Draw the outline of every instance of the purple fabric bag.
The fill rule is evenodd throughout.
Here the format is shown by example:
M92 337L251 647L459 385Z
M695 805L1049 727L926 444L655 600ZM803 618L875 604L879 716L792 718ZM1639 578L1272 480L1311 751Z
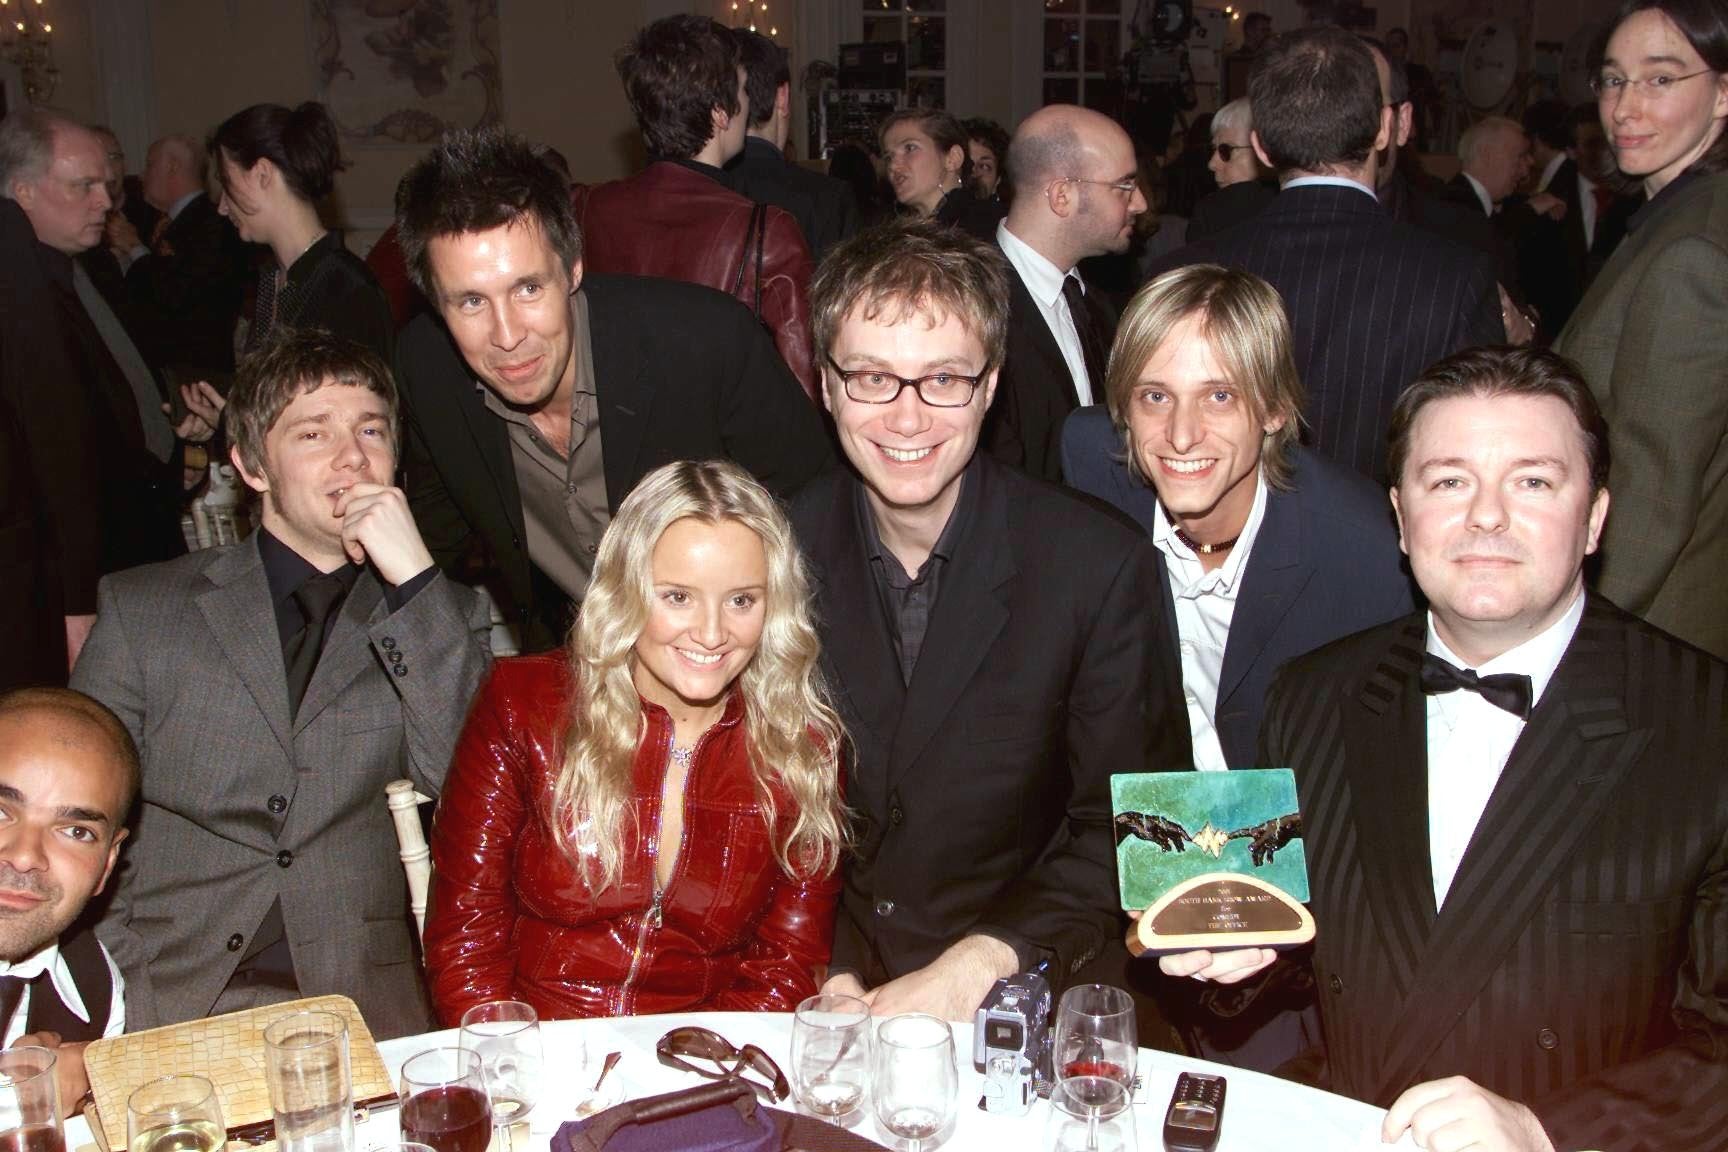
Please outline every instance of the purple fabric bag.
M884 1152L880 1144L811 1117L800 1116L759 1105L752 1088L740 1079L725 1079L678 1092L624 1102L587 1119L563 1123L551 1140L551 1152L780 1152L785 1149L819 1152Z

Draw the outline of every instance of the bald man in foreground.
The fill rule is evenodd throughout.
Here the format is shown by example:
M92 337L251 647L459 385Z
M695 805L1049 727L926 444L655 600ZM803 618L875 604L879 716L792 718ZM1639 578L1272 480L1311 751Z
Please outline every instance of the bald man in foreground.
M139 766L135 745L123 725L107 708L79 692L55 688L33 688L0 695L0 1038L6 1047L32 1043L55 1049L61 1113L70 1115L89 1087L81 1053L89 1040L118 1035L124 1028L123 982L118 970L89 927L71 928L89 900L104 889L127 833L124 822L138 786Z
M206 192L207 158L203 145L191 136L170 135L153 142L147 153L142 186L145 201L165 215L158 237L140 236L124 214L111 214L107 225L107 243L128 262L127 285L145 358L172 378L170 384L215 380L224 389L234 369L234 330L241 310L247 275L246 249L231 223L220 215Z
M1115 311L1084 284L1075 266L1085 257L1124 252L1131 241L1135 219L1148 208L1137 182L1137 165L1132 140L1113 120L1089 109L1052 104L1024 119L1010 142L1006 168L1015 193L1008 217L997 227L996 240L1011 265L1009 336L994 403L984 433L986 448L999 459L1045 480L1061 482L1060 431L1066 415L1077 407L1103 402L1105 367L1115 328Z

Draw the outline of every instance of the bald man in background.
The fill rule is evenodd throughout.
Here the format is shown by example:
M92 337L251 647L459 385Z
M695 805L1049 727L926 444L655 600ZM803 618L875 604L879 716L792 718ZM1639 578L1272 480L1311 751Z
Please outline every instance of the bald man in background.
M139 783L138 751L126 729L108 709L81 693L59 688L33 688L0 694L0 954L0 1043L7 1047L30 1043L54 1049L62 1114L71 1114L89 1087L82 1054L88 1041L119 1035L125 1024L123 978L89 927L75 925L89 900L103 891L127 834L125 820Z
M1137 162L1131 139L1114 120L1090 110L1070 105L1049 105L1023 120L1010 141L1006 168L1015 193L1008 216L997 227L996 240L1011 265L1009 336L995 401L988 415L983 441L994 456L1037 477L1060 483L1060 430L1068 412L1103 400L1104 370L1115 329L1115 311L1086 286L1075 266L1084 258L1126 251L1132 238L1135 219L1148 208L1137 182Z
M142 184L145 202L163 214L164 221L155 237L141 237L124 214L111 214L107 227L107 244L128 259L127 284L145 359L169 376L170 386L197 380L216 381L223 390L234 369L234 329L240 313L247 276L247 251L231 223L220 215L206 192L207 160L203 145L188 135L169 135L155 141L147 152Z

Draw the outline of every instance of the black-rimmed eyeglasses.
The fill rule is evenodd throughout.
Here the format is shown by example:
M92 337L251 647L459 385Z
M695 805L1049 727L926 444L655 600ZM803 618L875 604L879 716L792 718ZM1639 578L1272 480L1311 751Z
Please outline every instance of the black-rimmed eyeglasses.
M905 388L912 387L923 403L933 407L946 408L966 407L971 401L974 392L989 370L988 364L979 374L970 376L951 373L938 373L910 379L877 368L845 370L829 356L824 356L829 366L841 378L847 398L859 403L884 405L895 402Z
M747 1084L768 1103L779 1103L792 1093L787 1078L772 1058L760 1047L749 1043L740 1050L716 1032L697 1026L684 1026L669 1030L656 1044L657 1059L664 1065L716 1080L737 1079Z
M1222 162L1228 164L1236 153L1250 151L1250 146L1245 144L1234 144L1227 142L1217 142L1212 145L1212 151L1220 158Z

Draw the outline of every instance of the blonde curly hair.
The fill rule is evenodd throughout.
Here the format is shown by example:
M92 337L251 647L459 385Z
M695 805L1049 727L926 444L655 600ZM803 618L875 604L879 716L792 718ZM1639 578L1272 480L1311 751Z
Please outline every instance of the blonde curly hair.
M624 822L631 809L633 763L647 724L632 673L634 647L646 626L653 594L652 555L664 532L676 521L735 522L752 530L762 541L768 565L764 628L755 654L734 683L744 698L746 738L759 801L772 837L776 861L789 876L822 876L836 868L845 840L839 757L845 734L827 698L818 665L819 643L810 607L807 571L787 519L773 497L743 469L725 460L675 462L649 473L623 502L600 543L589 589L568 641L573 680L563 758L553 795L555 823L566 831L565 850L596 867L601 891L620 880ZM793 812L782 822L773 790L776 783L792 798Z

